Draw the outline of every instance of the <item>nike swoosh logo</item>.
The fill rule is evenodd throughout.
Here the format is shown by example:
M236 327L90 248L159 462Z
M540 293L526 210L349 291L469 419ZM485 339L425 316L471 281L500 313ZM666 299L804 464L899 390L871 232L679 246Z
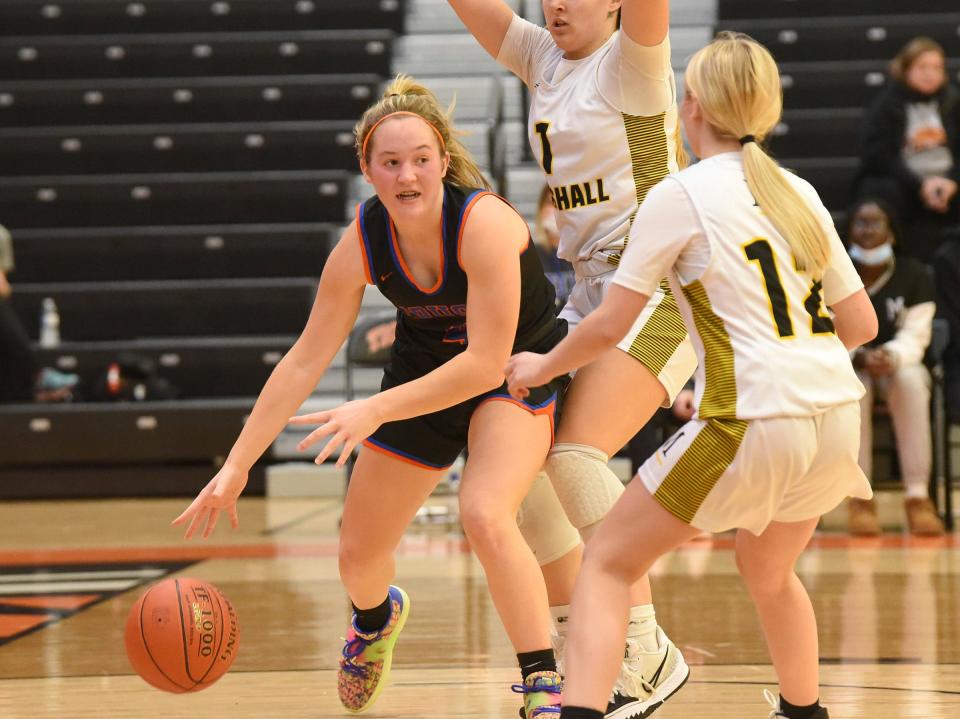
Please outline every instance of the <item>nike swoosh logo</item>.
M389 272L384 274L380 276L380 282L384 282L395 273L392 271Z
M654 674L649 681L652 686L656 686L659 679L661 673L664 667L668 657L669 651L664 653L664 657L658 668Z

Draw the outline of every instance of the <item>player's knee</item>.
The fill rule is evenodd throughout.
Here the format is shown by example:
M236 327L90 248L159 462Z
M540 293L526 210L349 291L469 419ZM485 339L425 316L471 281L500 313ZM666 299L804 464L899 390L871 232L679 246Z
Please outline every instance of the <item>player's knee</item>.
M623 484L609 467L607 454L591 446L560 442L551 449L545 467L562 506L571 523L581 530L597 523L604 517L623 492Z
M467 501L461 501L460 508L461 524L473 550L479 554L495 553L502 547L507 533L511 530L515 531L514 515L491 503L487 503L474 499Z
M738 547L735 557L738 570L751 595L756 598L768 595L775 595L782 591L785 583L793 572L792 567L779 566L775 563L767 560L762 553L746 550Z

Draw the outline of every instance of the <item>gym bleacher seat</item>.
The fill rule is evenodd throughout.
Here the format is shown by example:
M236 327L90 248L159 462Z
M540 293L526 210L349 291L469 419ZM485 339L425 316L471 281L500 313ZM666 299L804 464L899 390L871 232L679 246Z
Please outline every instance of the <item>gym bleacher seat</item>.
M0 496L33 495L123 493L145 467L159 479L151 494L184 493L209 476L215 459L229 449L264 381L303 327L313 303L317 281L330 248L352 211L349 200L356 167L352 129L390 75L396 37L405 30L406 0L155 0L19 0L0 4L0 220L13 234L17 258L12 304L28 331L36 338L41 301L54 297L60 310L62 343L57 347L36 349L41 363L81 374L86 389L119 356L129 354L151 361L179 393L176 400L60 405L7 405L0 407L0 433L18 446L0 454ZM344 382L341 353L318 389L334 401ZM373 376L363 379L365 390L376 385Z

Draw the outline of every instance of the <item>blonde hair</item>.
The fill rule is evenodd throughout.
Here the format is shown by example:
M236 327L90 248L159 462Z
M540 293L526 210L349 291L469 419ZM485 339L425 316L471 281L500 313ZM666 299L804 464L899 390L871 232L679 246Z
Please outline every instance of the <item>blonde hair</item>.
M759 206L790 245L798 269L819 276L830 260L830 247L828 237L818 217L810 206L785 177L780 167L759 144L778 123L782 112L782 92L776 63L767 49L747 35L725 31L693 56L686 71L686 84L697 99L705 118L720 136L750 139L742 144L742 157L748 187Z
M901 82L905 82L905 78L911 67L920 56L928 52L935 52L945 59L945 52L942 46L934 40L925 36L919 36L909 41L897 54L890 63L890 73L893 78Z
M414 114L420 117L434 129L443 145L438 148L442 156L444 150L451 158L445 180L460 187L491 189L491 185L479 168L476 162L458 138L452 123L453 103L445 110L431 91L410 76L399 74L386 88L381 99L366 110L354 129L355 141L358 158L364 165L370 159L364 155L371 135L381 121L396 113Z

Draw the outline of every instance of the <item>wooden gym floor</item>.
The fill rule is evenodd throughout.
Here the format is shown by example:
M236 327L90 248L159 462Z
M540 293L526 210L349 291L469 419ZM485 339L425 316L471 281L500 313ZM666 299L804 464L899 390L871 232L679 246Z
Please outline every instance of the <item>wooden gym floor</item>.
M0 718L49 717L297 717L324 718L344 715L336 699L334 671L349 607L336 573L336 526L340 502L328 499L243 499L240 532L232 533L222 524L212 541L185 543L168 523L187 503L179 500L7 503L0 506ZM891 533L879 539L851 541L842 535L820 534L801 561L800 572L813 597L820 622L823 698L835 719L960 718L960 541L955 537L922 541ZM393 681L367 717L514 718L520 703L508 687L516 678L514 658L488 596L481 570L455 529L441 524L411 528L400 550L397 580L411 595L412 614L395 656ZM729 535L692 543L659 562L653 579L659 619L693 666L689 684L655 715L656 719L743 719L768 717L761 691L776 685L753 610L736 575ZM178 697L154 690L133 674L125 659L122 636L126 613L147 583L172 572L212 581L232 600L240 616L241 648L233 669L212 689Z

